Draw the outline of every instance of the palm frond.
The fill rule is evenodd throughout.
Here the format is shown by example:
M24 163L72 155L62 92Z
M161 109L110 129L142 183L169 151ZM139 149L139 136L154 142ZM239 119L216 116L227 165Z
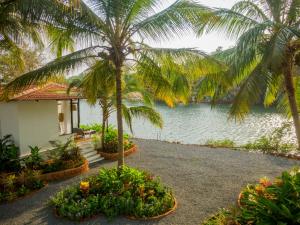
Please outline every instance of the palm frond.
M17 92L22 90L26 87L34 83L40 82L44 82L54 76L58 73L68 72L79 67L83 64L97 57L94 53L94 47L90 47L70 54L59 58L55 60L36 70L27 73L17 78L11 82L6 86L6 90L10 92Z
M192 1L186 0L177 0L172 5L158 13L155 14L149 17L144 20L133 25L133 31L139 33L141 37L155 40L168 39L177 36L183 32L188 32L194 28L193 24L200 18L203 11L205 7L199 4Z

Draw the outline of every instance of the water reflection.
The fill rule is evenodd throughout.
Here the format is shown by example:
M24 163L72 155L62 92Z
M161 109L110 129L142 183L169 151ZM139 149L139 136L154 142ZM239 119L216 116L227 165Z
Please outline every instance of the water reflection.
M197 104L186 106L179 106L173 109L169 108L162 104L157 104L156 107L163 117L164 123L164 128L161 130L154 127L146 121L142 119L136 119L133 124L134 136L138 138L153 139L172 141L177 141L188 144L203 144L209 139L223 139L228 138L234 140L237 144L242 144L271 132L275 127L279 127L285 120L282 115L278 113L273 109L265 109L262 107L254 107L251 113L247 116L243 122L240 122L228 119L228 114L229 106L225 105L218 106L212 109L209 104ZM101 121L101 112L99 107L91 107L85 102L81 102L81 123L84 124L92 123ZM109 122L116 125L116 115L112 115ZM129 131L127 126L125 131Z

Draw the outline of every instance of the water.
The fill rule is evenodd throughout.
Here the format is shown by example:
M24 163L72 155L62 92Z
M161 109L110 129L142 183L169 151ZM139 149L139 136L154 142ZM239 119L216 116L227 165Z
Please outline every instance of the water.
M154 139L178 142L189 144L203 144L210 139L216 140L229 139L233 140L238 144L243 144L256 139L271 132L282 124L286 119L280 114L273 109L265 109L262 107L254 107L251 113L247 116L243 122L237 122L233 120L228 120L228 114L229 106L225 105L218 106L212 109L209 104L197 104L186 106L178 106L173 109L159 103L156 108L162 115L164 122L164 126L162 130L154 127L148 122L142 119L135 119L133 122L134 137L148 139ZM99 106L95 107L91 107L85 102L81 102L81 124L98 123L101 121L101 111ZM116 116L114 113L110 119L110 123L116 125ZM125 126L125 130L129 132L128 126Z

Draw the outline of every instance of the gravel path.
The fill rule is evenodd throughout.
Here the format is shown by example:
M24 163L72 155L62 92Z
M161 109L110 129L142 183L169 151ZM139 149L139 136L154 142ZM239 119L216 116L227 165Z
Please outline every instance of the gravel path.
M202 220L220 208L229 206L235 202L239 192L247 183L257 181L258 177L267 176L271 178L279 175L284 170L300 164L300 162L260 154L218 149L212 149L203 147L188 145L173 144L151 140L135 140L139 148L139 152L127 158L126 161L128 165L148 170L161 177L164 183L173 188L176 197L179 203L179 206L175 213L159 221L143 222L130 221L122 217L117 218L110 222L100 216L94 219L80 224L95 225L132 225L154 224L167 225L194 225L201 224ZM53 216L51 209L47 205L48 198L63 187L78 181L82 178L77 177L62 182L52 183L40 191L31 196L25 198L5 205L0 205L0 225L41 224L49 224L53 225L66 224L74 224L74 222L58 219ZM88 174L94 174L98 172L99 167L110 167L117 164L114 162L105 162L91 169Z

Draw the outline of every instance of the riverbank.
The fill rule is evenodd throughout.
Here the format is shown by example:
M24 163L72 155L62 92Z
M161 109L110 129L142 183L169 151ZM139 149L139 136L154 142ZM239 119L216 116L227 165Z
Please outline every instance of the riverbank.
M103 217L99 217L81 224L89 224L140 225L144 224L179 225L191 225L200 224L208 216L215 212L220 208L227 207L235 203L240 190L248 183L254 183L261 177L266 176L273 178L279 175L284 170L288 170L295 166L300 166L300 162L257 153L252 153L230 150L225 151L221 148L214 149L195 145L186 145L150 140L134 139L134 142L138 145L139 151L125 159L128 165L150 171L154 174L161 177L163 182L167 185L173 188L176 197L178 201L178 208L175 213L161 220L152 222L140 222L132 221L122 218L117 218L110 223ZM56 218L47 204L49 197L68 185L80 181L83 177L77 177L61 182L50 183L43 191L24 199L11 203L0 206L0 224L6 225L11 224L72 224L74 223ZM116 166L116 162L104 162L91 169L87 175L98 173L99 168Z

